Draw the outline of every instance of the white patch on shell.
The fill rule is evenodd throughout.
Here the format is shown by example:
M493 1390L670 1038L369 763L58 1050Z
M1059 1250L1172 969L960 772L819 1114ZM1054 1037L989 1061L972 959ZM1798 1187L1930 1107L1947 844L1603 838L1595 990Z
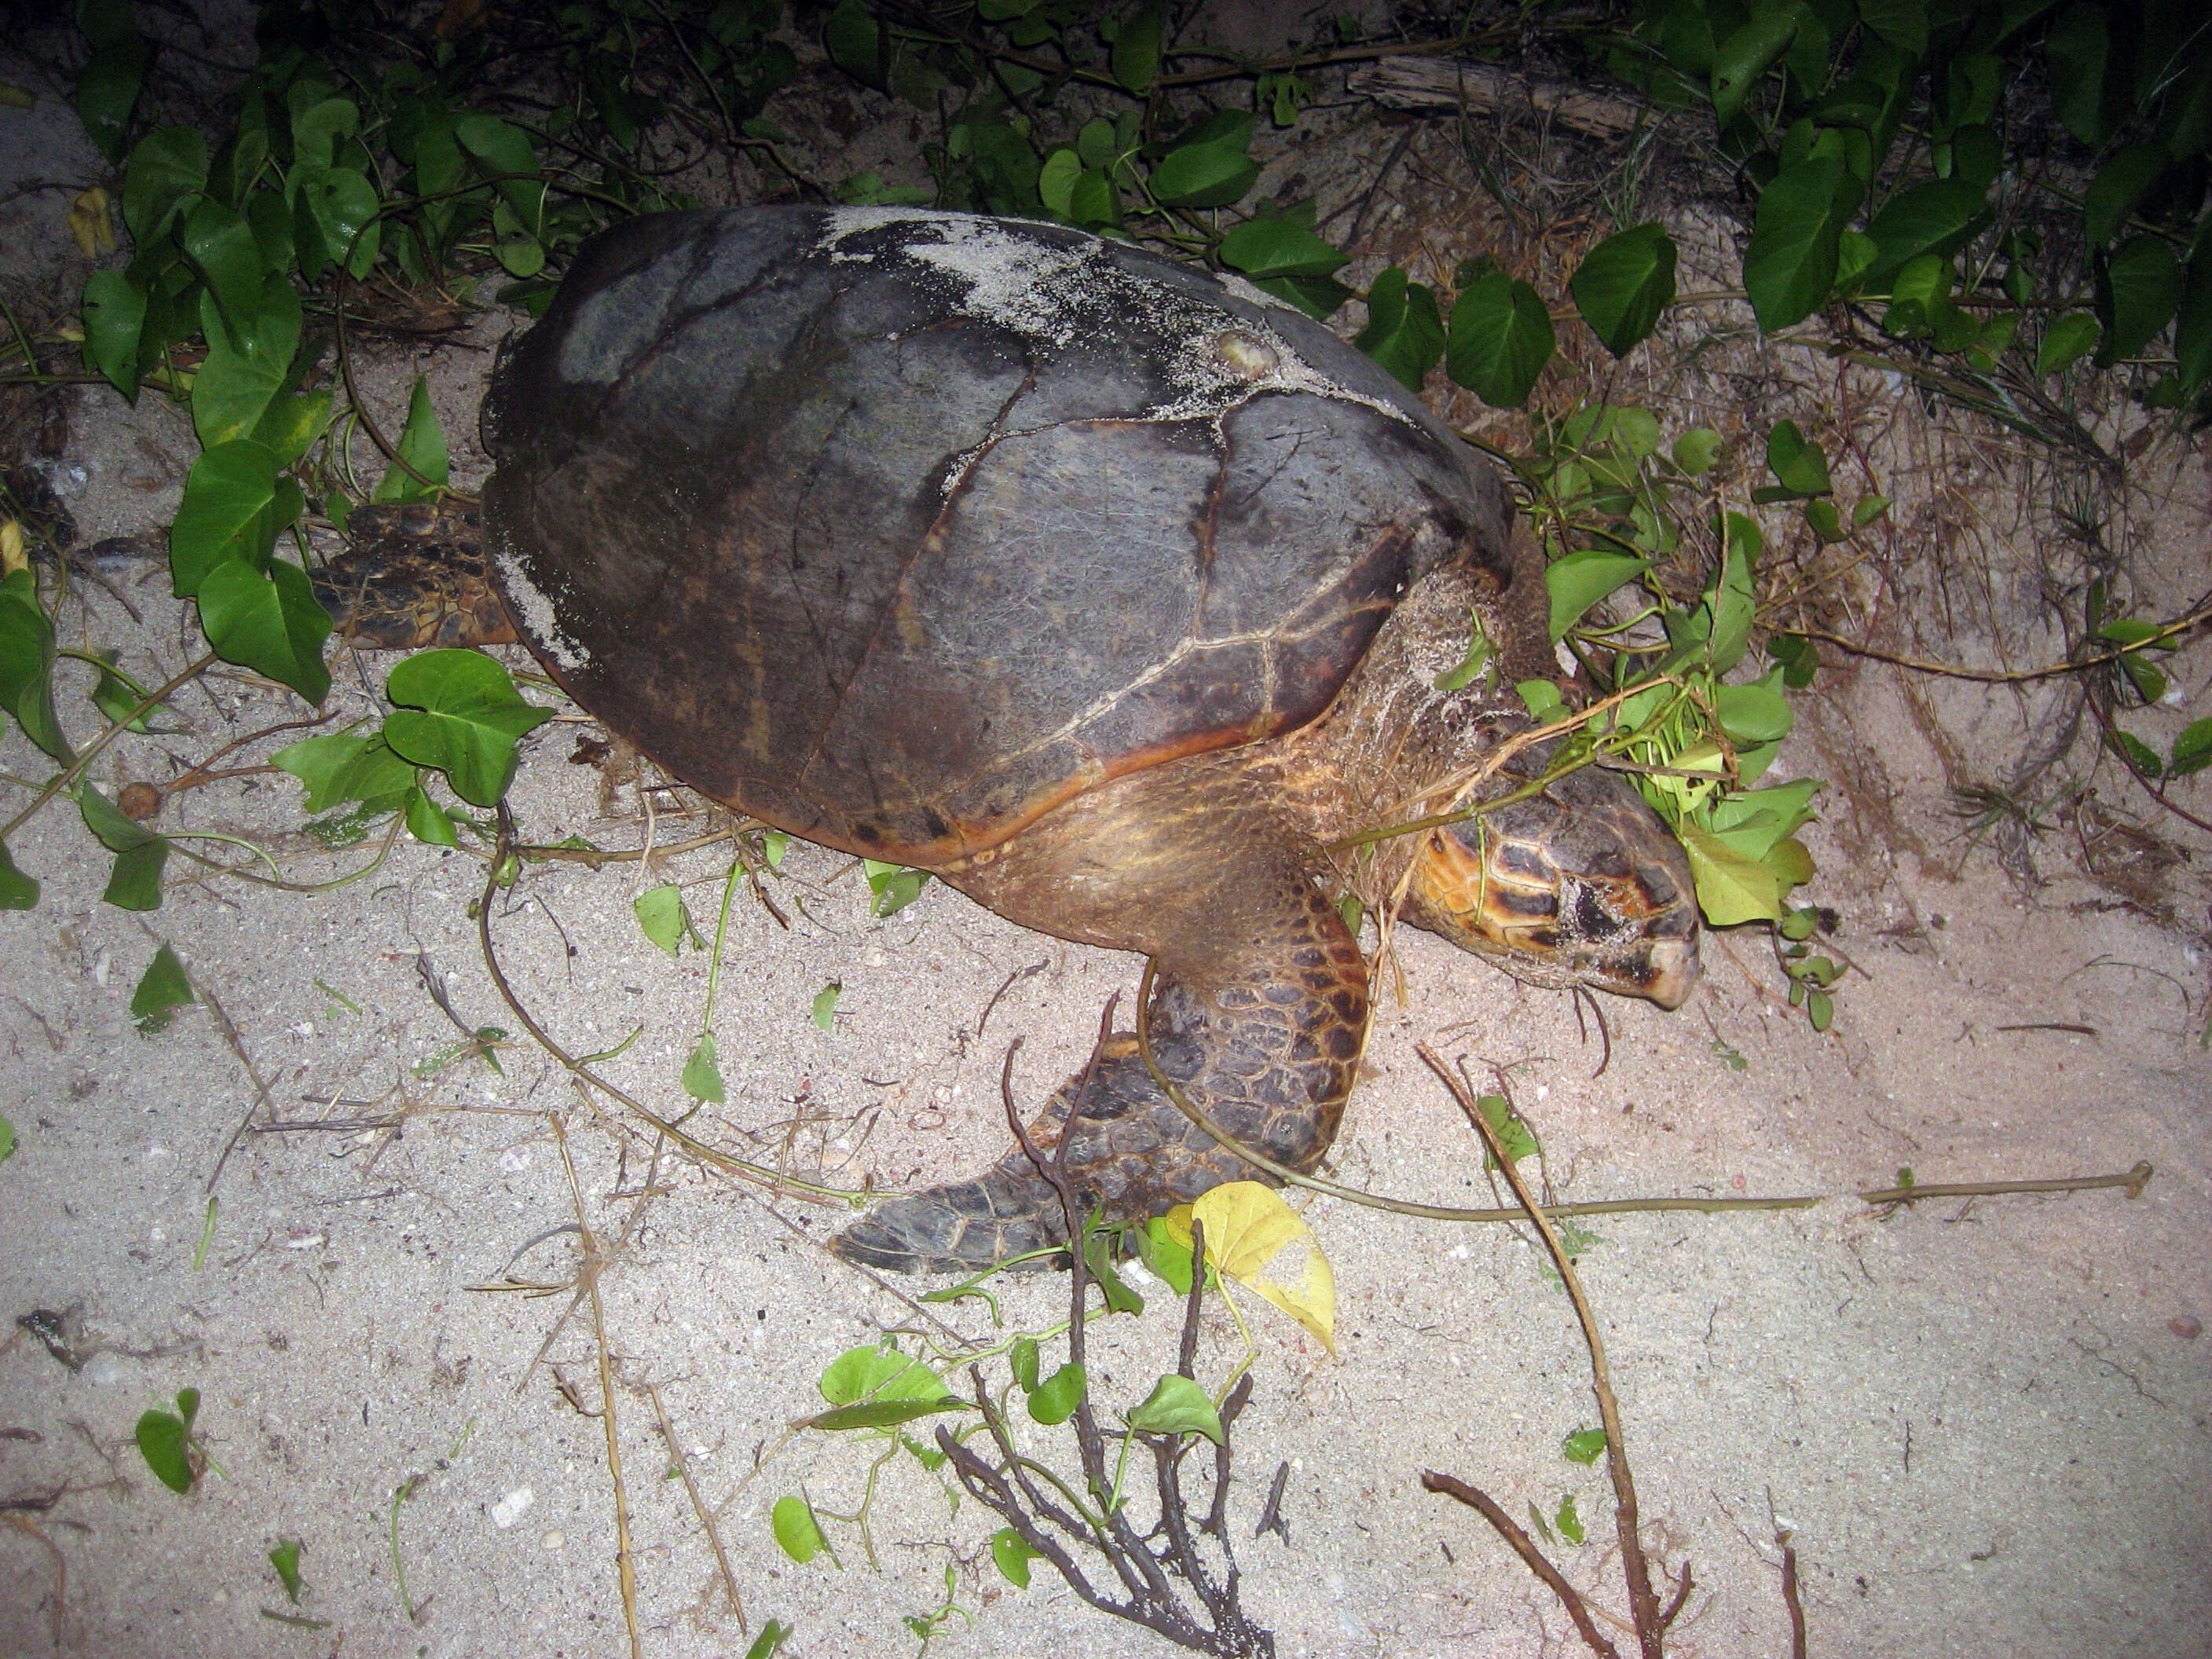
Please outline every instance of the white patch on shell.
M839 246L847 237L889 225L962 221L963 216L936 210L897 206L845 206L829 210L825 214L823 232L817 243L818 248L842 262L868 262L873 256L843 252Z
M1215 280L1234 297L1255 307L1297 314L1293 307L1276 296L1261 289L1243 276L1235 272L1213 273Z
M514 610L525 635L564 671L576 672L590 665L590 653L563 629L553 600L530 580L520 555L511 548L500 547L495 557L506 601Z
M1014 227L1023 223L910 208L860 207L830 210L817 246L836 262L868 262L876 255L845 252L845 240L860 233L900 225L935 228L941 240L901 239L897 255L943 271L966 285L957 312L995 323L1042 346L1065 347L1089 331L1110 323L1148 331L1173 344L1160 362L1180 394L1144 412L1139 418L1156 421L1217 419L1263 392L1299 392L1370 408L1400 423L1413 424L1413 417L1390 400L1357 391L1314 369L1275 329L1164 283L1126 271L1109 257L1107 243L1090 237L1071 249L1023 235ZM1252 307L1280 313L1289 308L1243 279L1194 270L1189 273ZM947 488L966 468L948 468Z
M943 240L933 243L912 238L901 243L900 252L910 258L943 270L966 284L965 313L1000 324L1022 335L1065 345L1073 338L1086 279L1096 284L1087 268L1103 264L1103 251L1096 245L1072 250L1010 234L999 221L908 210L864 208L833 210L819 246L836 260L852 260L839 246L845 238L857 232L900 223L928 223L939 230Z

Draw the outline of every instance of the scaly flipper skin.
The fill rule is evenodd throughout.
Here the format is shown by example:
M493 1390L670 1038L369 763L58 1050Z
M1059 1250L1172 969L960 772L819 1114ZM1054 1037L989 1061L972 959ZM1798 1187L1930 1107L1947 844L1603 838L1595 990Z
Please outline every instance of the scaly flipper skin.
M362 649L407 649L515 643L519 636L488 580L479 516L472 506L447 501L360 506L349 514L347 528L355 547L328 564L310 573L311 584L340 639Z
M1296 837L1241 776L1201 762L1139 775L1052 813L988 862L947 877L1001 915L1066 938L1149 953L1158 972L1149 1023L1153 1060L1193 1104L1243 1143L1300 1172L1313 1170L1334 1140L1356 1072L1369 1016L1368 969L1354 940L1303 866ZM1031 1131L1040 1152L1054 1149L1075 1109L1066 1169L1080 1200L1116 1218L1139 1219L1256 1171L1199 1129L1158 1086L1131 1035L1116 1032L1053 1099ZM1007 1256L1065 1241L1060 1199L1018 1147L981 1179L946 1185L887 1204L839 1236L830 1247L844 1259L894 1271L972 1272Z

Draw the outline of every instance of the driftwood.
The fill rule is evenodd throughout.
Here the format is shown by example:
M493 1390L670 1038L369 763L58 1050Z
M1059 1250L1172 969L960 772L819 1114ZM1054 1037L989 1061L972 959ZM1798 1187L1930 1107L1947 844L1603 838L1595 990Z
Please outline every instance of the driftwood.
M1600 92L1571 82L1540 80L1491 65L1456 58L1408 55L1376 60L1351 72L1348 91L1397 110L1493 112L1526 107L1573 129L1602 138L1619 139L1655 118L1656 112L1639 98Z

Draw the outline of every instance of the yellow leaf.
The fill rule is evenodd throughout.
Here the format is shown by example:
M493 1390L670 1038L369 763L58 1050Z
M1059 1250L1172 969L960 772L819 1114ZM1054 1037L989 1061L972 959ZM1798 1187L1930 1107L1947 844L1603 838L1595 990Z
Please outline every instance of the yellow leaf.
M16 520L0 521L0 577L27 568L27 562L21 526Z
M1193 1215L1205 1226L1206 1260L1218 1272L1240 1283L1294 1318L1319 1338L1332 1355L1335 1298L1333 1273L1306 1224L1275 1190L1255 1181L1216 1186L1191 1205L1176 1206L1164 1218L1170 1236L1187 1246L1191 1243Z
M102 252L113 251L117 246L109 216L109 198L104 187L94 186L77 195L69 212L67 223L72 235L86 258L96 258Z
M27 89L14 83L0 82L0 107L30 108L34 106L36 100L34 95Z

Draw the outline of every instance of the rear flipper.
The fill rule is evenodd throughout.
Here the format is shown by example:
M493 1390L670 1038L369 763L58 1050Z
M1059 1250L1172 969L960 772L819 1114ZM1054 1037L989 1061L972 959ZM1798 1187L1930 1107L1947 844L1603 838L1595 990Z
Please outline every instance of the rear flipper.
M450 501L355 507L346 525L355 547L328 565L310 572L311 585L341 639L362 649L399 649L515 643L519 638L489 582L477 510Z
M1304 884L1280 934L1204 990L1163 981L1156 990L1150 1023L1155 1062L1181 1093L1233 1137L1279 1164L1304 1172L1315 1168L1334 1139L1357 1063L1368 1010L1365 963L1333 909ZM1030 1131L1039 1156L1052 1158L1074 1103L1073 1141L1064 1167L1081 1212L1102 1206L1109 1220L1143 1220L1230 1181L1270 1178L1206 1134L1158 1085L1133 1037L1118 1034L1102 1043L1091 1066L1060 1090ZM897 1272L974 1273L1008 1256L1066 1243L1066 1227L1060 1195L1018 1146L980 1179L942 1186L886 1204L830 1241L831 1250L849 1261Z
M1081 1095L1076 1136L1064 1167L1081 1215L1101 1205L1114 1219L1140 1218L1193 1198L1214 1185L1257 1173L1203 1133L1158 1087L1138 1052L1134 1036L1117 1033L1100 1051L1097 1062L1060 1090L1028 1132L1039 1157L1050 1164L1068 1119L1071 1097ZM849 1261L890 1271L968 1274L1014 1255L1066 1244L1067 1232L1060 1195L1019 1146L979 1179L943 1185L884 1205L830 1240L831 1251Z

